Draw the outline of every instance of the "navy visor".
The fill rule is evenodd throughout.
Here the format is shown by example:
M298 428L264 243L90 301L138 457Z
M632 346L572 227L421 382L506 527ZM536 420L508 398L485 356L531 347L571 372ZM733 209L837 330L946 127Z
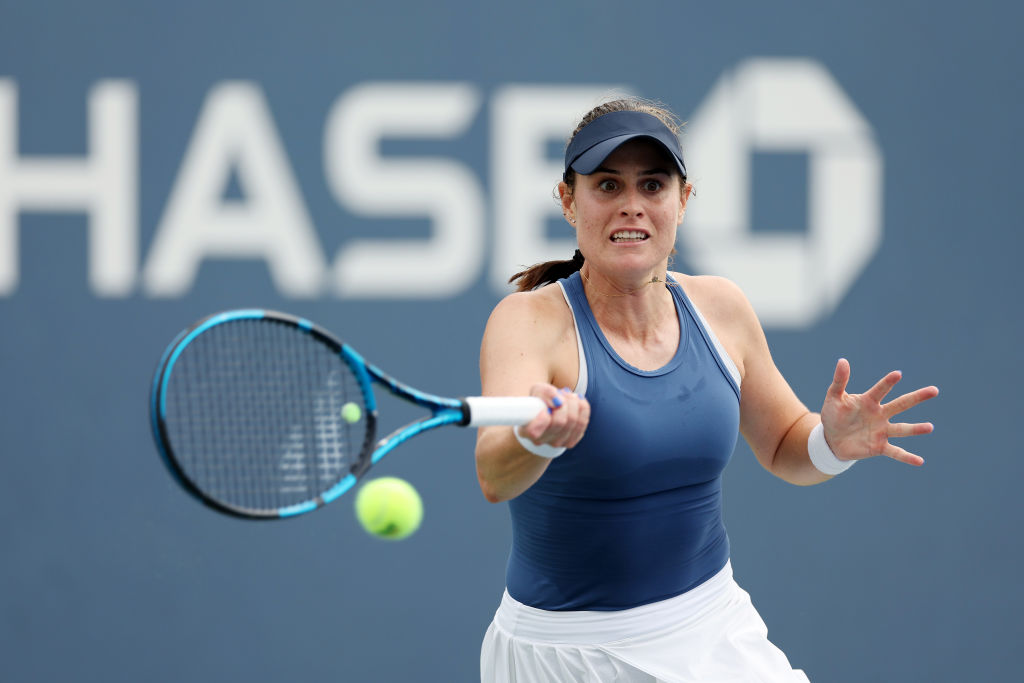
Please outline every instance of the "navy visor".
M564 178L571 167L575 172L585 175L593 173L612 152L625 142L638 137L647 137L660 143L674 160L685 181L687 175L678 138L660 119L653 115L634 111L620 111L606 114L597 118L580 130L574 137L566 149Z

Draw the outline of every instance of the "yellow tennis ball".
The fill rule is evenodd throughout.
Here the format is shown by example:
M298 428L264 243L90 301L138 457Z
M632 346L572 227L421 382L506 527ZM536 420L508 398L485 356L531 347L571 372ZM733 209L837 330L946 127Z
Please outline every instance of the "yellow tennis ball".
M355 501L355 510L359 522L368 533L390 540L399 540L409 537L420 527L423 514L422 500L414 487L404 480L394 477L381 477L365 483L358 492Z
M341 417L347 422L354 423L360 420L362 411L358 404L351 402L346 402L341 409Z

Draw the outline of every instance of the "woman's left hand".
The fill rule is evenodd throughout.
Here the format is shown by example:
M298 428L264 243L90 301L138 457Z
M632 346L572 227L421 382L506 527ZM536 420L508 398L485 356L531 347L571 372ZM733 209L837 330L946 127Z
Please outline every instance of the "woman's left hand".
M935 427L930 423L894 423L890 421L894 416L938 395L939 391L935 385L921 388L883 404L883 400L903 376L899 371L890 372L864 394L848 394L846 390L851 372L849 361L841 358L837 364L833 381L827 392L821 412L821 418L826 442L840 460L859 460L881 455L912 465L923 465L923 458L889 442L891 438L905 437L931 433Z

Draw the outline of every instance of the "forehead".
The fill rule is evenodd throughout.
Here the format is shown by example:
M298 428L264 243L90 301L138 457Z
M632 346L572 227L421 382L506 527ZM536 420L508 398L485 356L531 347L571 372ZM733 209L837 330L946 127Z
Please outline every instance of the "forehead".
M676 167L669 152L660 143L649 138L634 138L621 145L608 156L600 166L612 170L620 170L627 167L637 166L645 170L662 169L669 173Z

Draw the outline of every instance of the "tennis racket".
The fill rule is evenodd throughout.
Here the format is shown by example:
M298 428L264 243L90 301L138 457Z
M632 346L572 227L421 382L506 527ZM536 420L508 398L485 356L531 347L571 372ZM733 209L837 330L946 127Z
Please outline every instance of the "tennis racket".
M164 351L153 380L150 405L152 429L161 457L184 489L219 511L248 518L284 518L310 512L340 497L391 450L412 436L443 426L525 425L547 405L537 397L491 397L445 398L425 393L400 382L369 363L351 347L306 319L258 308L212 314L182 331ZM378 406L372 387L381 385L393 395L431 411L376 442Z

